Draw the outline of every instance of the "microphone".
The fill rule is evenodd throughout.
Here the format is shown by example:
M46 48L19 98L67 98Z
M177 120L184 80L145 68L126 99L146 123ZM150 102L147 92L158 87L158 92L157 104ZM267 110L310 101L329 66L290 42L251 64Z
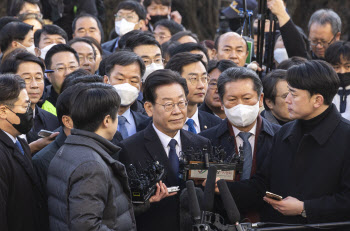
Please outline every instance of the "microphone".
M210 166L208 170L208 172L206 184L204 191L204 201L202 210L204 211L208 211L213 212L214 204L214 203L215 183L217 170L216 166Z
M231 224L236 224L236 222L239 222L240 218L240 214L238 210L235 202L228 188L227 184L225 180L222 179L217 182L217 183L223 203L225 209L229 220Z
M197 197L196 192L193 181L187 181L186 184L189 200L189 205L191 216L193 219L195 224L200 224L201 218L201 214L199 204Z

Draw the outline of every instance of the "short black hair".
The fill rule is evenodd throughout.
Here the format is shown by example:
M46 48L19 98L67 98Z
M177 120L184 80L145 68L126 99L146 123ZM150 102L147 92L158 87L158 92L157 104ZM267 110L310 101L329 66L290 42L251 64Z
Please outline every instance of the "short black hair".
M280 69L287 70L291 67L295 65L297 65L305 63L308 60L305 58L296 56L292 56L294 57L288 58L288 59L283 61L277 65L276 69Z
M126 43L130 38L134 38L132 37L139 35L137 34L149 33L151 32L145 32L141 30L133 30L131 31L120 37L120 38L118 42L118 49L120 50L125 48L126 44Z
M176 54L183 52L190 52L195 50L202 51L205 55L208 61L209 61L209 58L207 50L204 46L198 43L190 43L192 42L188 43L181 44L177 46L170 49L169 50L170 57L174 56Z
M103 53L103 50L100 43L95 39L91 37L85 36L87 37L81 37L88 40L92 43L92 44L96 46L99 51L99 52L101 55L102 57Z
M74 43L81 42L88 44L92 48L94 56L94 59L96 59L96 51L91 41L90 40L83 37L76 37L69 41L68 45L71 47Z
M142 45L153 45L158 46L161 51L161 46L158 41L157 41L153 35L154 34L149 33L141 32L143 33L139 33L131 37L129 37L126 41L124 49L130 49L132 52L135 48L136 47Z
M207 70L207 67L205 63L204 63L202 59L202 55L198 54L194 54L187 52L183 52L175 55L169 60L165 67L165 69L169 69L177 72L181 75L183 71L183 67L192 63L201 62Z
M80 89L74 93L71 98L71 117L75 128L87 131L94 132L98 129L101 124L106 116L109 114L113 122L117 117L117 113L120 106L121 99L114 87L108 84L100 83L89 83L89 88Z
M172 41L170 40L166 42L161 45L162 49L162 56L164 59L168 57L170 58L170 56L169 52L172 48L182 44L177 41Z
M23 41L30 30L33 30L33 26L22 22L10 22L3 27L0 32L0 48L2 53L4 53L9 47L12 41L19 40L19 41Z
M190 36L196 40L198 44L199 42L199 40L197 35L192 32L188 30L184 31L182 31L175 33L177 34L172 35L172 36L170 40L174 41L178 41L181 38L185 36Z
M66 42L66 43L68 42L68 38L67 34L62 28L58 26L53 24L54 25L44 25L42 29L37 30L34 34L34 43L35 47L39 47L39 45L40 39L42 34L55 35L60 35Z
M89 88L89 86L85 84L82 83L82 84L71 85L70 87L66 88L66 90L59 95L57 99L56 105L57 117L61 126L65 126L64 125L62 122L62 118L64 115L69 116L71 116L71 103L70 99L73 93L83 88Z
M156 91L158 87L166 85L177 84L181 85L184 90L186 97L187 97L189 91L188 90L187 84L186 80L179 75L179 73L166 69L162 69L153 72L147 77L145 82L143 86L143 101L146 102L146 101L150 102L154 105L157 98Z
M221 101L223 102L223 98L225 94L225 87L226 83L235 82L239 80L243 80L248 79L252 80L254 86L253 87L254 91L256 91L259 98L263 90L263 86L261 81L258 75L253 71L247 68L243 67L233 67L228 69L221 73L220 77L218 79L218 84L217 82L218 89L218 93Z
M180 24L179 24L172 20L166 19L162 19L158 21L157 21L154 26L154 30L157 26L162 26L168 29L169 30L171 35L173 35L179 32L184 31L185 31L185 28Z
M144 0L143 4L145 7L146 8L152 4L152 2L156 2L154 3L159 4L167 6L171 6L172 1L170 0Z
M305 90L309 92L312 97L315 94L320 94L323 96L325 105L330 105L335 95L338 91L340 85L340 81L338 76L330 64L324 61L318 60L310 60L312 61L307 61L303 64L298 65L290 67L287 72L287 81L290 86L298 89Z
M328 49L326 49L325 56L325 61L333 65L336 65L341 63L341 58L345 60L350 61L350 42L348 41L337 41L330 45Z
M52 60L52 56L53 56L58 53L63 52L71 52L75 57L79 65L79 57L76 51L68 45L64 44L58 44L54 46L47 52L47 53L45 57L45 65L47 69L51 69Z
M10 5L8 7L8 15L11 16L17 16L21 10L25 2L26 3L35 4L39 6L40 9L41 7L40 0L24 0L22 1L9 1Z
M265 100L268 99L272 101L275 105L276 93L277 92L276 87L277 83L283 80L285 80L286 82L287 72L288 71L280 69L276 69L268 73L262 80L264 96L264 100L263 101L265 110L269 111L271 109L266 105Z
M0 74L0 90L1 88L0 95L0 105L6 105L10 106L11 109L13 107L9 104L12 104L17 101L21 90L26 88L24 87L26 87L24 80L19 76L15 74Z
M140 74L141 79L144 74L145 70L145 66L143 61L139 56L132 52L128 51L117 51L106 58L105 69L105 74L109 77L115 65L126 66L135 63L139 64L141 74L141 76Z
M74 79L78 78L82 76L91 75L91 73L84 69L80 68L76 70L67 75L64 80L61 87L61 93L66 89L71 86L73 85L73 83Z
M101 44L104 40L104 33L102 25L100 21L96 16L86 13L82 13L78 15L77 15L74 19L72 23L72 30L73 34L75 32L77 20L81 18L93 18L96 22L100 32L101 36Z
M146 15L147 13L144 7L144 6L139 3L135 1L130 1L131 0L127 1L123 1L118 4L116 11L116 14L120 9L128 10L135 12L138 16L140 21L141 20L145 20L146 19Z
M3 16L5 17L0 17L0 30L7 24L11 22L20 22L20 21L17 17L11 16Z
M221 72L223 72L227 69L233 67L237 67L237 64L230 60L219 60L221 61L215 60L210 60L208 63L208 73L209 73L215 69L217 69Z
M2 63L0 67L0 73L16 73L18 70L19 65L25 62L32 62L37 64L41 67L43 75L44 75L45 69L44 63L41 60L41 59L30 53L26 51L21 51L23 52L18 53L13 56L7 56L7 57Z

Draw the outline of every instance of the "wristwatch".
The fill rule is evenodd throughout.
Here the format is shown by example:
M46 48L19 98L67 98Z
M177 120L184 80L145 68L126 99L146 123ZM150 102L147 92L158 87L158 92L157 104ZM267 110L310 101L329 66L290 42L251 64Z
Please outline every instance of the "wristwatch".
M300 215L304 218L307 218L306 212L304 207Z

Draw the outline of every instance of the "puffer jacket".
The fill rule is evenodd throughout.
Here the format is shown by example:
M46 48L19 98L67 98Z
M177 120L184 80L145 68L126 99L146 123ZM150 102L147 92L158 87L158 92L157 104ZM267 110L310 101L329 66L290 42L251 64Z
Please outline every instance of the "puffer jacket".
M124 165L110 157L121 149L102 137L94 133L76 129L73 129L67 138L64 145L59 149L49 166L47 184L50 227L51 231L84 230L102 230L129 231L136 230L136 226L133 209L131 201L131 196Z

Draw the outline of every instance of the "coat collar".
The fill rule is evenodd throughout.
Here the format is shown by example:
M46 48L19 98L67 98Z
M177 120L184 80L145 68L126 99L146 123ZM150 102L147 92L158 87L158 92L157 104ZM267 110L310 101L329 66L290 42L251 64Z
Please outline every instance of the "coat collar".
M319 125L314 128L310 133L311 136L321 145L325 143L329 138L338 125L342 118L340 114L337 110L334 104L330 105L332 106L331 110L325 118L321 121ZM293 137L301 136L301 124L300 120L296 120L291 122L290 121L291 125L285 133L282 138L284 140L288 138Z

